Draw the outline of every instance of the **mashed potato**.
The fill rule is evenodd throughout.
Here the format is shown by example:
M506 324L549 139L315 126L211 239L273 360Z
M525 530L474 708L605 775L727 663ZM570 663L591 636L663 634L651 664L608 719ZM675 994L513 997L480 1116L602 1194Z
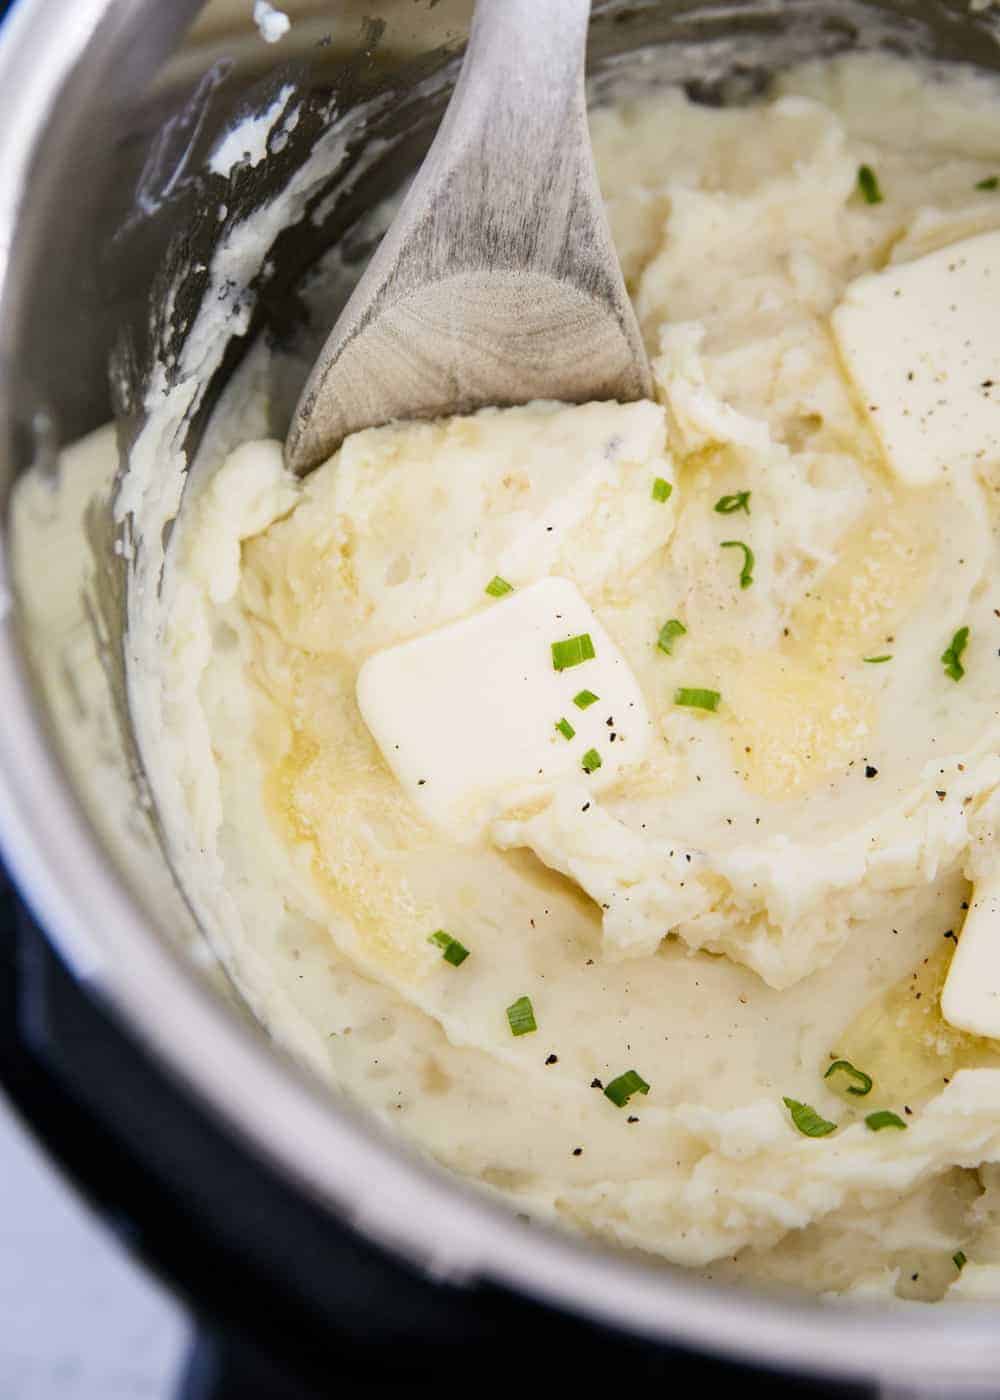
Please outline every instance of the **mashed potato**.
M190 490L171 548L164 630L131 660L137 731L168 833L188 832L180 870L213 941L249 1002L273 1034L436 1160L536 1215L720 1276L781 1280L817 1291L991 1297L1000 1293L1000 1042L973 1037L942 1019L938 997L976 883L993 875L1000 792L1000 586L996 501L1000 463L988 452L918 485L886 445L830 319L856 279L1000 228L1000 94L983 79L926 71L880 55L806 67L781 76L769 98L747 108L709 109L673 91L593 114L594 143L617 246L655 368L656 404L543 404L358 433L305 482L286 475L278 441L247 441ZM587 722L607 734L554 777L489 789L473 840L443 830L376 743L356 703L357 676L369 658L501 610L547 579L569 580L623 659L649 713L650 735L600 784L586 753L609 756L623 721L600 696ZM538 716L553 745L580 743L587 661L567 675L566 709ZM477 676L475 645L455 683Z

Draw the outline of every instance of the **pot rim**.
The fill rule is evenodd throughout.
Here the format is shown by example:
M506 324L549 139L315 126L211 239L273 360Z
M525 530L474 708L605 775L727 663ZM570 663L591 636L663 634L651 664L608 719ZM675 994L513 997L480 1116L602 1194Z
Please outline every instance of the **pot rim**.
M531 1225L428 1164L350 1107L338 1103L308 1072L273 1051L211 993L184 958L155 931L89 825L57 757L37 704L17 630L6 540L0 540L0 693L4 698L4 721L0 728L0 844L12 874L45 931L87 991L117 1014L173 1076L284 1176L353 1228L437 1278L459 1283L486 1279L639 1335L755 1363L914 1387L918 1381L932 1394L935 1377L954 1396L962 1384L987 1385L1000 1363L1000 1334L994 1308L937 1303L932 1328L920 1305L837 1305L714 1285L682 1270L618 1254L537 1224ZM109 11L123 8L119 0L19 0L0 33L0 90L5 93L6 118L0 130L0 315L9 298L10 254L32 151L71 74Z

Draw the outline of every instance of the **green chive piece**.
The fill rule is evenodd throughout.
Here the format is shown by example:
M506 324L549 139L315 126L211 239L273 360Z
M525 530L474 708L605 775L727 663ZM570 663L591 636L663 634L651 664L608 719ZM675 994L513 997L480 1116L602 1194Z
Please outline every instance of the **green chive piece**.
M723 541L721 547L726 548L739 548L743 553L744 560L739 579L741 589L747 589L753 582L753 572L755 561L753 552L748 545L741 541Z
M512 1035L519 1036L538 1031L531 999L524 994L507 1008L506 1013Z
M443 959L450 964L457 967L469 956L469 951L463 945L444 930L439 930L428 937L428 942L441 948Z
M514 591L513 586L499 575L496 575L485 588L485 592L492 597L499 598Z
M715 504L713 509L717 513L728 515L741 510L748 515L750 514L749 502L752 494L750 490L743 490L734 494L722 496Z
M958 1272L961 1272L967 1262L967 1258L964 1252L959 1250L952 1256L952 1260Z
M864 164L859 168L857 180L859 189L866 203L870 205L876 205L883 202L883 195L876 174L870 166Z
M857 1096L865 1096L870 1092L873 1086L873 1079L866 1073L858 1069L848 1061L843 1059L839 1059L831 1063L824 1075L824 1079L829 1079L834 1073L842 1073L856 1082L845 1087L848 1093Z
M986 178L976 183L975 189L982 191L996 191L1000 185L1000 177L994 175Z
M561 641L552 643L551 648L553 666L556 671L561 671L578 665L595 657L595 648L588 632Z
M711 689L689 688L682 687L675 690L674 697L674 704L678 706L701 709L712 712L717 711L721 698L720 693Z
M579 692L573 699L574 705L581 710L585 710L598 701L599 697L587 688Z
M964 626L956 631L949 646L941 655L940 659L947 675L957 682L964 676L965 671L960 658L967 645L970 633L969 626Z
M556 730L562 734L567 741L574 738L576 731L565 717L562 717L555 726Z
M892 660L893 654L882 654L877 656L865 657L862 660L867 664L882 664Z
M687 628L677 619L670 619L659 630L657 645L659 649L668 655L672 655L673 643L675 639L686 634Z
M895 1113L888 1110L879 1110L866 1116L864 1121L870 1130L879 1131L888 1127L900 1129L906 1129L907 1125L904 1120Z
M597 749L591 748L584 754L581 765L585 773L589 774L598 769L602 766L602 761Z
M616 1107L621 1108L627 1105L632 1096L637 1093L648 1095L650 1085L634 1070L629 1070L612 1080L604 1089L604 1094Z
M788 1109L795 1127L804 1135L810 1137L820 1137L828 1135L836 1130L837 1125L823 1118L809 1105L784 1096L782 1100Z
M662 477L656 477L653 483L651 495L653 500L661 503L665 502L670 498L673 488L672 484Z

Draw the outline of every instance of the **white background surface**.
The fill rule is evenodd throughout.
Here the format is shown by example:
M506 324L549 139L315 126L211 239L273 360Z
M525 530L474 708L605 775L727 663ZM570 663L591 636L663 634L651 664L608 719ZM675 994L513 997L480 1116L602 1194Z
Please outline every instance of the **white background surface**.
M182 1311L163 1289L141 1271L57 1174L0 1098L0 1400L169 1400L186 1347L186 1324Z

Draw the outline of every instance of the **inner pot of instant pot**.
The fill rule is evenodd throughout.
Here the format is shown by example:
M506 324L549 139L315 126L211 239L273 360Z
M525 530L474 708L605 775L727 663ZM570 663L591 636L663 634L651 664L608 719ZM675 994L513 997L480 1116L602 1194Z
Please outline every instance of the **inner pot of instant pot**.
M353 1226L453 1278L487 1276L646 1334L837 1373L925 1372L948 1343L949 1365L984 1375L1000 1356L993 1326L972 1310L941 1309L932 1346L920 1322L880 1306L850 1312L850 1347L843 1346L846 1317L806 1300L709 1287L696 1278L604 1246L582 1245L521 1221L405 1151L357 1105L335 1098L310 1072L308 1047L275 1048L233 986L192 910L211 906L180 886L136 745L126 677L136 607L158 590L173 523L196 456L215 460L247 435L247 423L213 412L237 375L256 385L260 414L249 435L282 437L310 366L428 146L456 78L469 6L335 5L329 18L307 18L273 54L256 40L197 33L173 60L160 64L172 35L157 35L137 57L138 20L111 7L79 41L79 55L13 96L36 122L37 145L5 207L11 238L2 298L2 413L8 480L30 471L34 484L21 498L31 529L12 547L23 576L66 558L66 578L45 597L20 595L3 645L10 720L0 746L5 846L17 876L65 956L197 1094ZM963 3L612 3L595 4L588 79L595 104L676 83L703 104L741 103L764 93L774 72L805 59L870 48L1000 69L997 19ZM113 415L129 475L104 476L85 455L55 453Z

